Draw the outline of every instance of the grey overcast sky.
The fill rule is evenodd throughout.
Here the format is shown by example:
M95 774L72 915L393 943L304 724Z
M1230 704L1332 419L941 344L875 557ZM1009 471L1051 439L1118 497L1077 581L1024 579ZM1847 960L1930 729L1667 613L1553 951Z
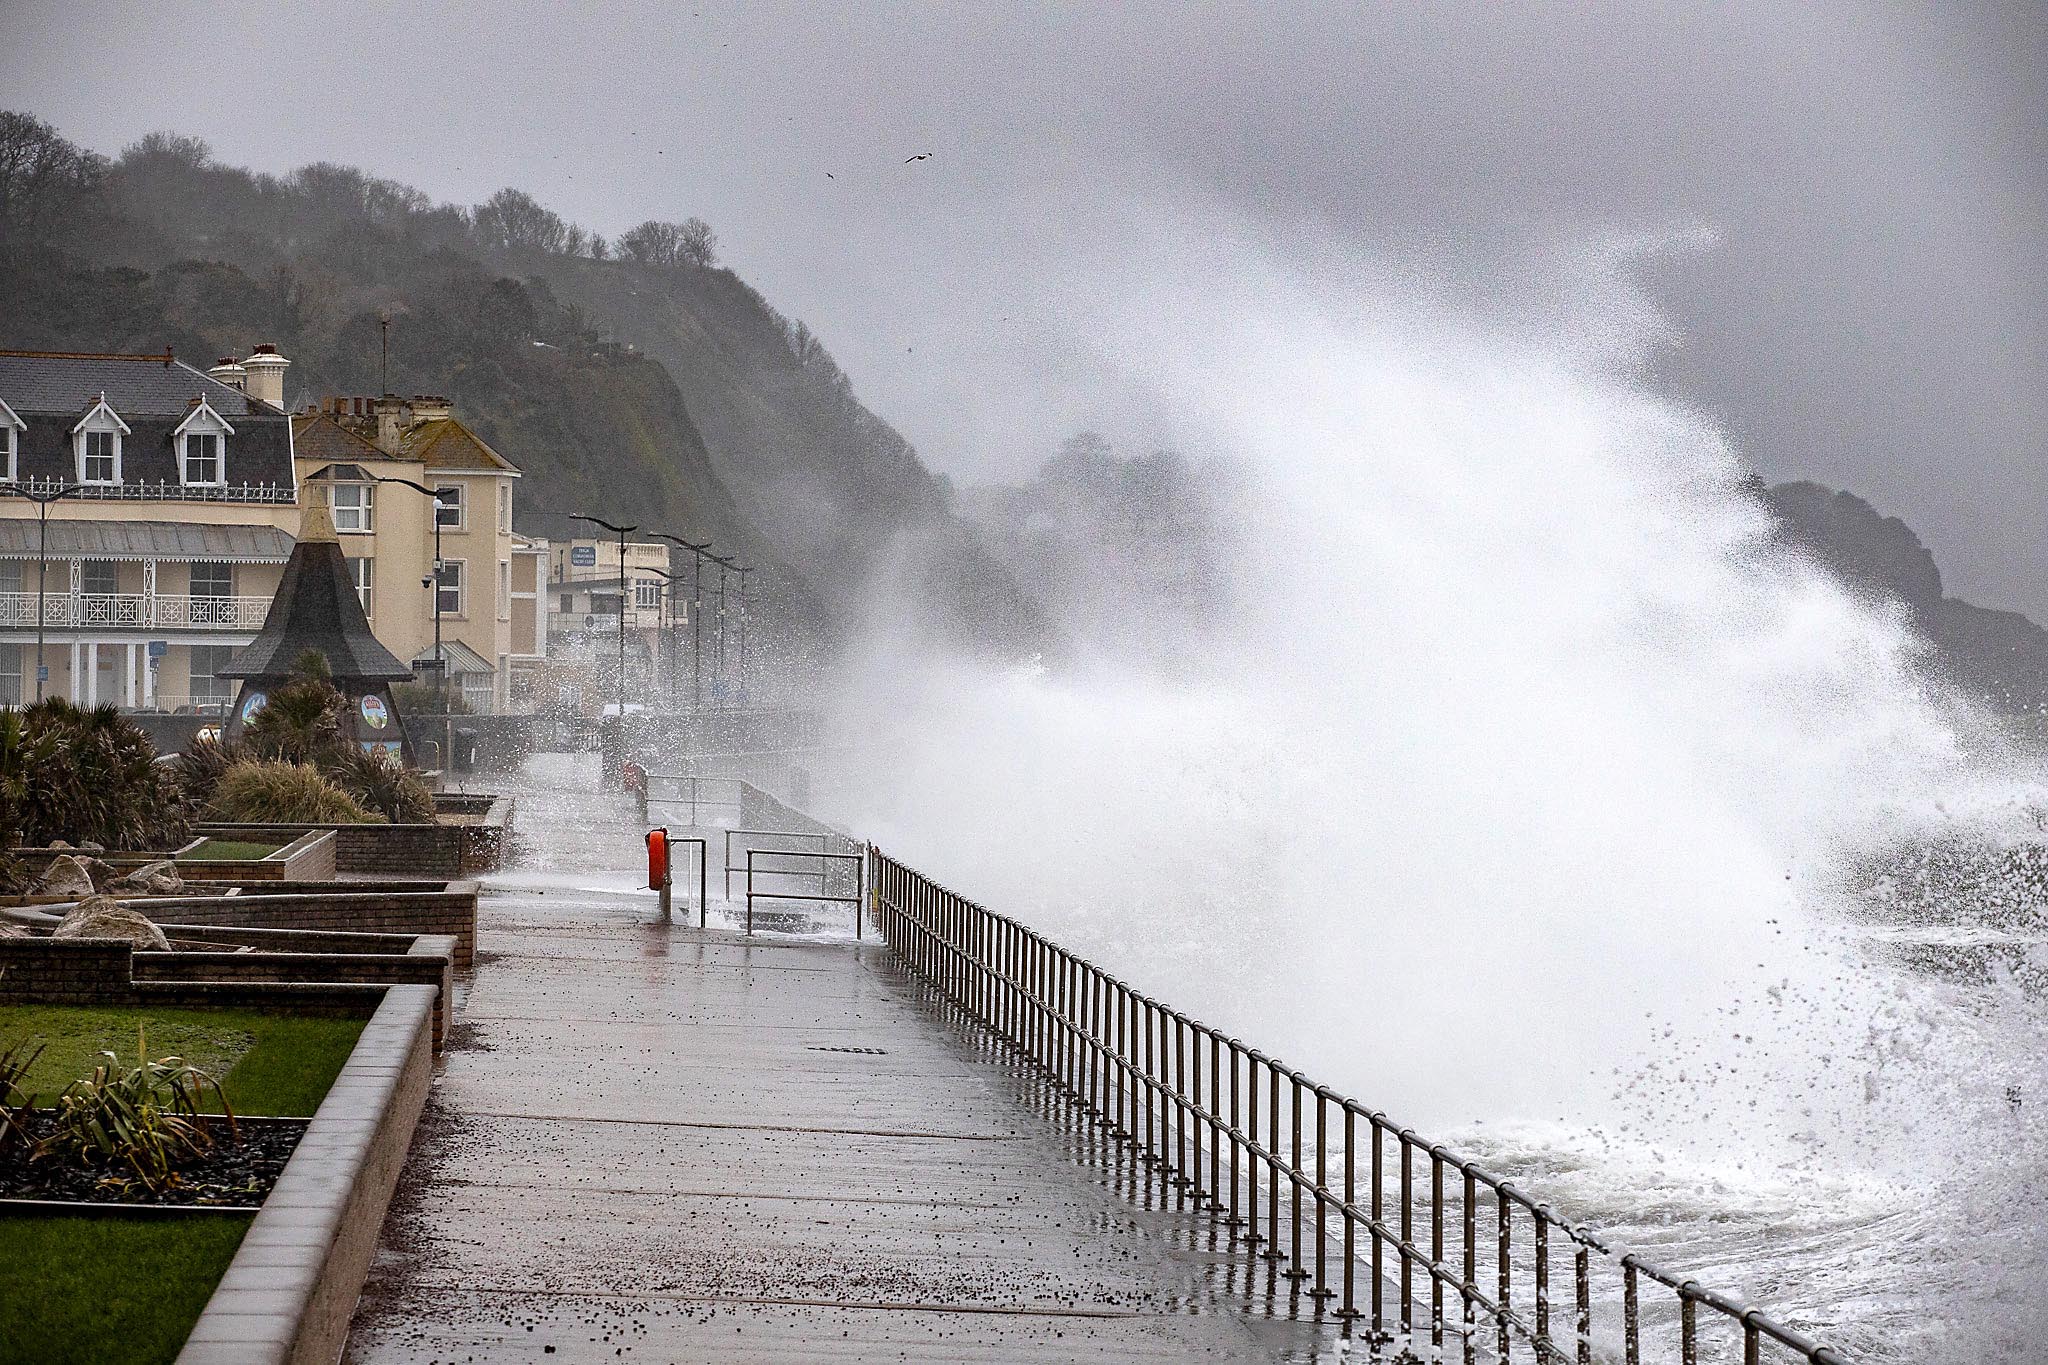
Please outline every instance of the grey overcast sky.
M1940 557L1954 593L2047 616L2048 389L2048 18L2039 4L1960 0L1918 5L1721 4L1089 5L611 3L99 5L0 0L0 106L26 109L107 153L159 127L204 137L224 160L278 173L316 158L351 163L460 203L512 184L608 235L649 217L705 216L722 234L726 262L825 338L866 399L955 478L1018 476L1084 424L1140 448L1160 430L1148 408L1052 315L1045 273L1104 249L1117 215L1091 210L1140 192L1222 220L1339 234L1479 283L1511 276L1523 244L1578 235L1714 230L1714 246L1659 260L1650 284L1683 336L1655 377L1719 415L1763 474L1847 485L1912 522Z

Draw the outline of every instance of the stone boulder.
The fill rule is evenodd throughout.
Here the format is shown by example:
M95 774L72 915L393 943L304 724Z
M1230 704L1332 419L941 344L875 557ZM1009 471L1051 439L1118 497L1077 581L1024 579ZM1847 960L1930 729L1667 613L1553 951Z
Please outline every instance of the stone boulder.
M89 866L76 856L65 854L52 859L37 878L31 889L32 894L82 899L93 896L96 890Z
M106 896L94 896L83 901L66 914L52 934L53 938L117 939L128 941L139 949L169 950L169 943L162 931L147 917Z
M174 863L168 860L161 860L132 870L111 882L113 889L139 894L176 894L184 890L185 884Z

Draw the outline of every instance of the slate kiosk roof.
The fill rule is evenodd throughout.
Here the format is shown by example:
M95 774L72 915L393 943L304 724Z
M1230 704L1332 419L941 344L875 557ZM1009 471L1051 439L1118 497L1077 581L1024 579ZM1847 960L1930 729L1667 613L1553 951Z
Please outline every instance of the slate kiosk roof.
M219 676L242 679L286 676L302 653L312 649L324 655L335 683L410 681L414 671L378 642L371 631L325 504L310 492L303 501L301 534L286 565L259 636L217 671Z

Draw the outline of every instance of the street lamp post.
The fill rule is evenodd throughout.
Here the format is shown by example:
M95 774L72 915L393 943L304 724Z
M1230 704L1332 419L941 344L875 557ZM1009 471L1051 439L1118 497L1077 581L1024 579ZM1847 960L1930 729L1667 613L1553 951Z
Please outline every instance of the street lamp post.
M36 660L35 700L39 703L44 697L46 594L47 554L47 524L48 508L51 503L82 491L84 486L75 484L46 485L39 490L27 482L15 482L6 486L9 491L29 499L38 504L39 535L38 556Z
M583 514L571 514L571 519L596 525L617 534L619 541L619 581L620 589L618 643L617 712L622 722L625 715L625 639L628 596L626 540L627 535L638 530L638 526L621 526L597 517Z
M656 532L659 538L691 551L693 555L692 593L693 659L693 711L702 711L701 647L701 626L703 599L701 587L701 570L704 557L710 552L711 542L693 543L669 534Z
M742 709L746 706L748 698L747 655L746 650L748 617L746 603L746 575L754 571L758 566L735 566L735 571L739 576L738 609L738 652L739 698Z
M444 716L448 709L447 672L442 643L442 577L444 570L441 512L443 508L440 490L398 476L380 476L372 474L371 478L380 483L402 484L429 497L433 504L434 555L432 580L433 602L433 640L437 698Z
M712 560L720 566L718 610L718 629L716 663L716 676L720 689L725 683L725 629L727 573L738 565L736 559L712 555Z

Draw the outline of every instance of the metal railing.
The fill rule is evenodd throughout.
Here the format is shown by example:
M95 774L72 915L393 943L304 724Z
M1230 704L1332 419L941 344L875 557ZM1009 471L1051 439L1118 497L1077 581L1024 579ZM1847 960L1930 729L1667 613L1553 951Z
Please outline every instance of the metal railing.
M78 594L51 592L44 595L44 625L52 627L167 628L211 628L253 631L260 630L273 599L267 596L199 596L179 594ZM0 627L33 627L36 623L37 592L0 592Z
M689 807L689 826L701 826L703 808L708 807L721 812L737 812L743 809L743 793L745 784L741 779L693 774L670 774L648 773L647 778L648 789L643 797L643 807L655 806L674 808ZM642 809L642 824L646 823L646 809ZM713 784L710 791L706 791L706 784ZM671 788L656 784L673 784Z
M289 485L252 483L197 485L162 482L126 482L115 484L74 484L76 491L70 495L88 500L251 503L275 505L296 503L296 491ZM53 491L66 482L53 479L28 479L21 484L32 493ZM12 491L10 485L0 491Z
M1848 1358L1732 1297L1617 1248L1506 1180L1239 1041L1158 1002L1008 918L991 912L871 848L867 881L882 939L909 970L1025 1059L1136 1153L1152 1180L1221 1220L1231 1239L1275 1266L1322 1313L1366 1324L1378 1340L1426 1338L1439 1360L1454 1337L1465 1361L1592 1362L1596 1356L1642 1365L1645 1348L1675 1350L1682 1365L1697 1365L1703 1348L1760 1365L1765 1355L1817 1365L1848 1365ZM1569 1307L1553 1301L1553 1270L1571 1276Z
M855 907L853 918L857 941L864 937L864 904L866 897L867 854L782 850L747 847L745 869L745 934L754 933L754 903L756 899L845 904ZM785 879L817 879L817 890L792 892L756 889L756 875ZM831 871L850 864L855 873L851 895L831 895ZM762 856L817 861L817 868L766 867L757 865L756 858Z

